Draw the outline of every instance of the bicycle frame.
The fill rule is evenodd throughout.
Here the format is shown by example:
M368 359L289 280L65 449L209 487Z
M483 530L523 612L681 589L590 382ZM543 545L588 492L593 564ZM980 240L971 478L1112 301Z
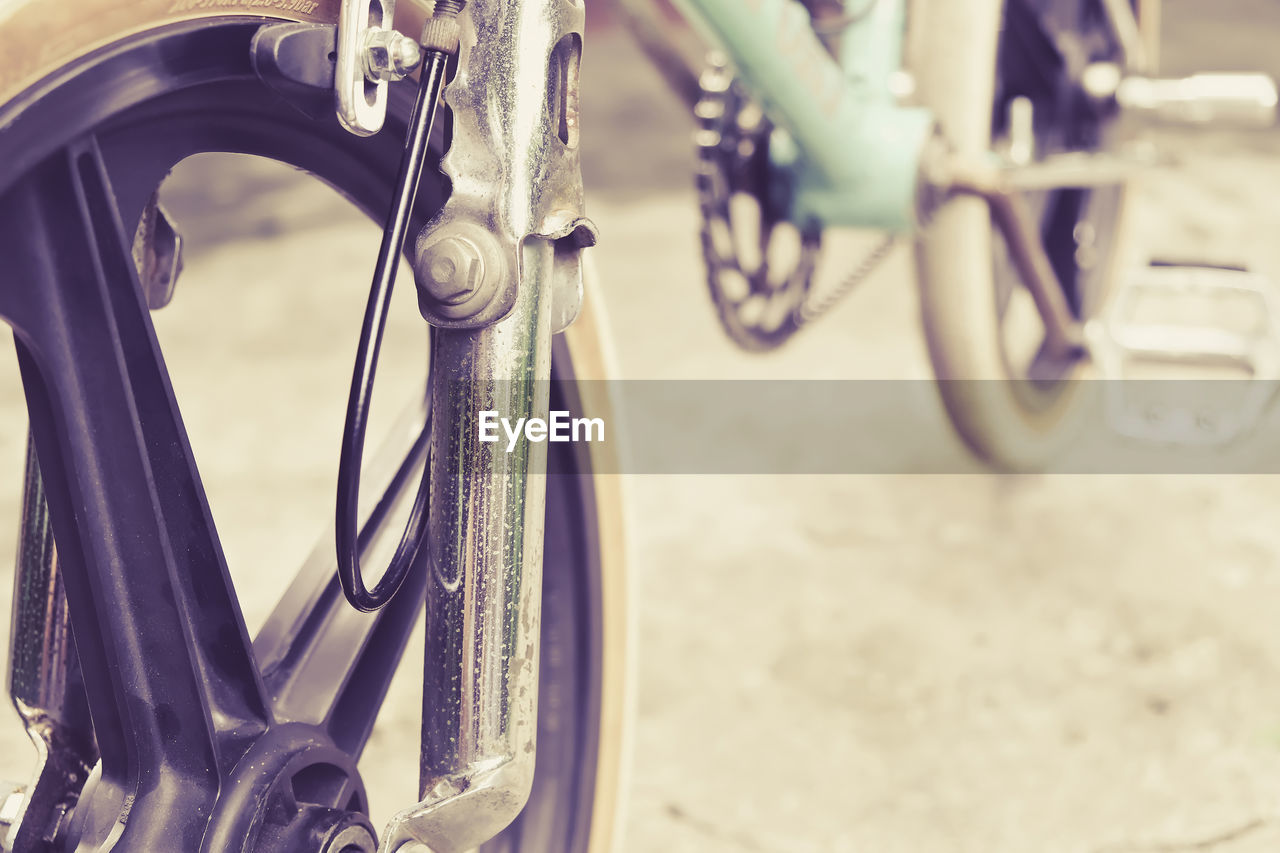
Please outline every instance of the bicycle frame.
M676 0L680 8L708 40L723 47L746 87L780 128L773 137L770 154L790 194L793 221L816 220L824 224L908 231L917 223L921 190L920 165L925 147L934 134L934 119L927 109L899 106L893 91L893 76L901 71L907 0L868 0L868 9L843 32L839 60L834 59L815 35L807 11L795 0Z
M1083 349L1083 330L1070 312L1059 281L1011 175L995 158L957 159L951 155L929 110L899 105L894 78L902 69L908 0L868 0L841 32L840 56L834 59L816 36L808 12L795 0L676 0L703 36L724 48L745 86L777 128L771 138L770 156L774 166L775 196L789 203L789 219L796 224L873 228L894 232L912 232L938 202L951 193L977 195L987 201L1046 328L1046 345L1051 352L1068 359ZM1126 171L1093 169L1094 174L1051 174L1049 186L1085 186L1123 182Z

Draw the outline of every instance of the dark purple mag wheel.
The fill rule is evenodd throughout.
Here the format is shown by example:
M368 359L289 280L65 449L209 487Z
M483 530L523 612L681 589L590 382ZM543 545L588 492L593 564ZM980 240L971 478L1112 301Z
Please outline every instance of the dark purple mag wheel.
M387 129L373 138L358 138L341 130L331 112L310 118L259 79L250 60L250 43L263 21L229 16L151 30L53 74L0 114L0 315L14 330L38 470L31 466L16 612L20 626L49 631L48 613L64 606L75 643L53 675L62 679L50 762L28 795L17 850L84 850L110 840L118 851L365 851L375 842L357 762L422 607L428 567L417 563L392 603L374 614L357 614L346 604L325 548L302 565L260 632L250 641L153 325L135 247L139 227L156 227L151 199L174 164L203 151L251 154L291 164L330 184L375 220L385 213L412 96L412 85L393 86ZM486 850L586 851L597 821L597 767L612 767L601 723L605 686L604 561L598 500L588 458L578 444L551 447L548 480L538 758L532 799L519 819ZM366 546L413 493L426 438L410 433L380 450L368 468L371 510L360 535ZM14 690L47 700L47 674L22 682L42 653L17 632ZM412 228L419 228L443 201L442 178L428 176L418 197ZM554 356L556 378L573 379L568 347L560 338ZM402 807L417 799L412 780L406 781ZM426 390L409 408L421 414Z

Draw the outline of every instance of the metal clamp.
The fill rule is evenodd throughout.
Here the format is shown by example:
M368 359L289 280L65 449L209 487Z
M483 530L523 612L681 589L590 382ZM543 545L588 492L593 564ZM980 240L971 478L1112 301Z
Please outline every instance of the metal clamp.
M452 146L440 166L453 185L450 199L417 239L415 270L421 314L433 325L449 328L483 328L505 318L514 307L523 276L522 246L528 239L539 238L556 243L556 268L553 285L553 331L559 331L577 316L581 299L581 249L595 244L598 232L585 216L578 141L578 75L585 18L582 0L536 0L524 14L515 15L495 0L474 0L458 20L461 27L458 72L444 93L454 118Z
M342 0L339 17L334 86L337 117L347 130L359 136L376 134L384 125L387 109L387 84L408 76L421 62L421 51L415 41L394 30L393 25L395 0Z

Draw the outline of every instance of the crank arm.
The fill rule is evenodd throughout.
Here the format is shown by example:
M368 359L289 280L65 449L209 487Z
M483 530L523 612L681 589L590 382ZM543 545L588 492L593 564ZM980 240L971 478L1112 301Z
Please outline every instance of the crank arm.
M1010 257L1031 294L1046 331L1046 346L1052 355L1067 356L1083 351L1085 341L1082 327L1069 310L1063 291L1021 193L1067 188L1095 188L1122 184L1142 169L1161 164L1157 157L1122 153L1068 153L1051 155L1033 162L1004 165L993 159L958 158L937 145L926 149L922 170L937 199L951 192L976 195L986 200L1008 246ZM1118 65L1098 62L1085 70L1084 87L1091 97L1129 116L1165 123L1224 125L1235 127L1267 127L1275 124L1278 96L1275 82L1264 74L1201 74L1186 78L1163 80L1124 75Z
M982 167L971 167L966 170L969 178L973 183L1010 192L1032 192L1069 188L1080 189L1121 185L1147 169L1174 164L1174 158L1158 156L1152 146L1130 152L1122 151L1111 153L1074 152L1050 155L1030 163L998 167L986 167L987 171L981 172Z
M993 160L960 159L935 147L926 151L923 170L938 197L954 192L980 196L987 201L1009 249L1009 255L1032 296L1046 330L1046 346L1053 355L1066 356L1083 351L1085 341L1082 326L1070 312L1063 291L1021 193L1066 188L1088 188L1121 185L1141 169L1160 164L1158 158L1112 153L1071 153L1051 155L1040 160L1023 164L1003 165ZM1275 125L1278 99L1276 83L1265 74L1200 74L1180 79L1158 79L1124 75L1119 65L1098 62L1085 70L1082 86L1091 98L1127 116L1150 122L1260 128Z
M1045 329L1045 348L1051 356L1065 357L1083 353L1085 348L1083 328L1070 311L1063 288L1046 252L1037 227L1022 197L1023 190L1012 177L1023 167L1005 168L984 162L978 163L935 152L935 161L926 163L925 170L933 187L943 191L979 196L987 201L996 224L1005 240L1012 261L1032 297ZM1076 186L1073 181L1062 186Z

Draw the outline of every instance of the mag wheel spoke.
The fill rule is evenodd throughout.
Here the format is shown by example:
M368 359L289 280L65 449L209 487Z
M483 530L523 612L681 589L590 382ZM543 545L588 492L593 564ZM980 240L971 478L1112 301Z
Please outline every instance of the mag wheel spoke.
M136 844L197 849L198 839L163 838L173 813L208 813L219 781L271 719L195 463L140 288L112 185L94 139L88 138L49 158L0 199L0 314L13 324L30 418L65 580L69 611L102 760L101 800L133 801L125 835Z
M364 746L408 637L422 609L427 578L425 557L419 559L390 604L377 611L363 614L348 605L338 581L333 528L328 529L257 636L254 646L278 719L324 726L340 749L357 756ZM426 457L425 409L422 402L410 406L368 465L362 481L361 507L371 507L360 533L361 560L369 564L386 565L403 526L401 511L412 502Z
M1065 48L1058 40L1064 36L1071 38L1071 28L1064 26L1061 12L1053 3L1033 2L1029 0L1010 0L1007 6L1006 22L1006 49L1001 58L1005 66L1002 98L1006 100L1016 95L1025 95L1037 98L1051 98L1058 87L1065 61L1061 51Z
M24 482L12 614L8 690L29 737L37 747L35 768L26 787L19 812L9 808L8 844L16 851L37 849L45 836L55 831L73 804L98 757L81 672L71 633L63 578L48 518L48 508L33 445L29 438L23 477Z

